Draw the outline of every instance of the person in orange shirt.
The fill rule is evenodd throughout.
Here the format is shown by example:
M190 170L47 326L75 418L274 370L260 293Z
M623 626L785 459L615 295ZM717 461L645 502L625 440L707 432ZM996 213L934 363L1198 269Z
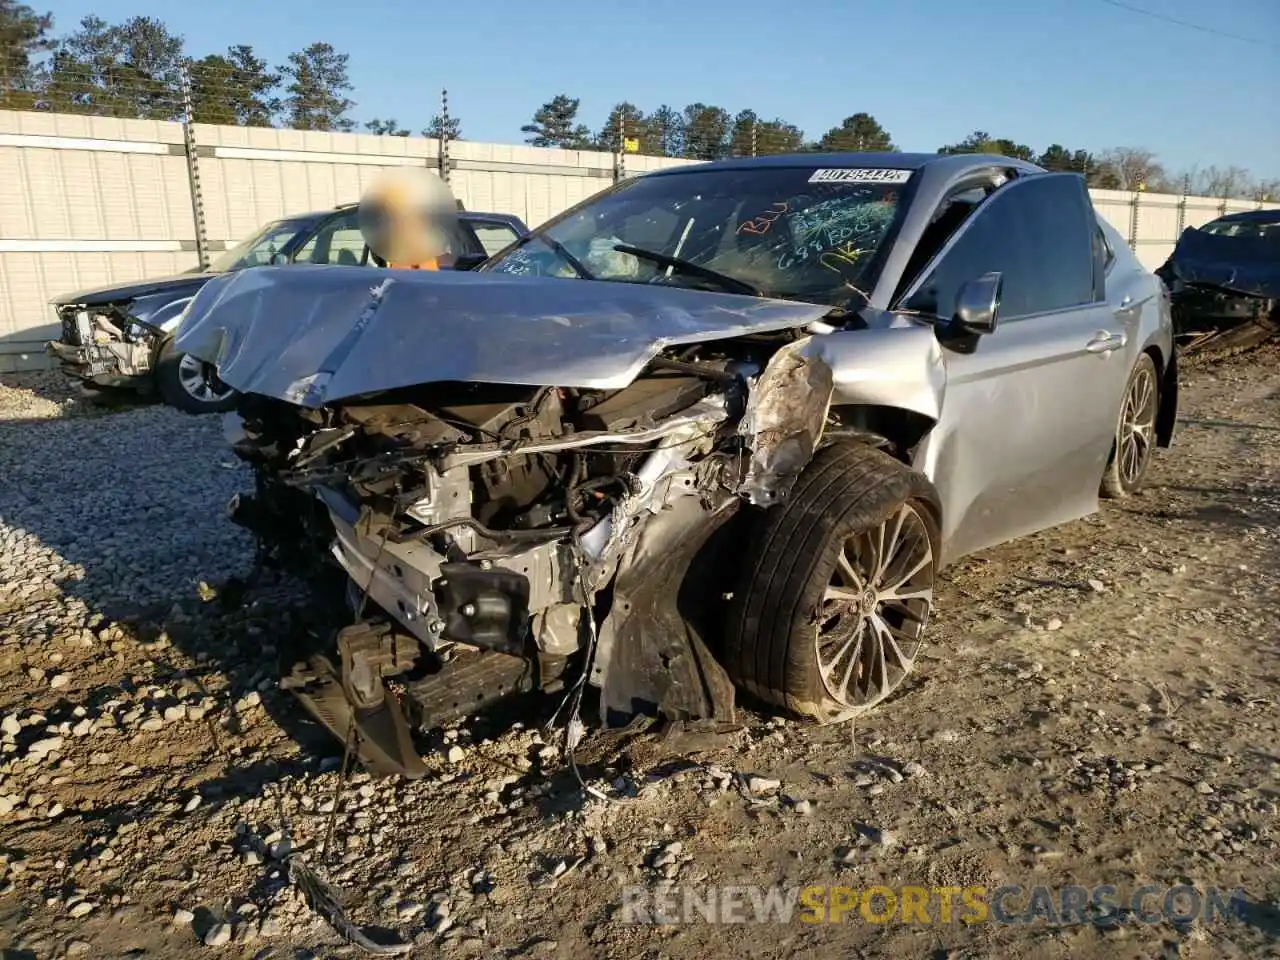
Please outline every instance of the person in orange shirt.
M437 270L451 267L454 260L448 245L449 219L455 215L456 203L443 181L428 171L411 168L400 168L384 174L367 190L361 201L358 214L361 229L370 250L380 264L393 269Z

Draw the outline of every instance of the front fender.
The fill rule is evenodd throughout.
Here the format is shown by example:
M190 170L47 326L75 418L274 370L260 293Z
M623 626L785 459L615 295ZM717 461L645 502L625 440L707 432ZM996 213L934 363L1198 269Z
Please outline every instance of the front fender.
M752 452L748 472L738 491L755 505L768 506L785 497L795 480L821 444L830 411L839 406L921 417L926 429L940 419L946 378L942 349L932 329L914 324L848 331L816 332L777 351L753 386L739 432L748 439ZM893 427L890 433L903 434L902 424L876 424ZM901 442L902 436L885 437Z
M180 322L182 315L195 294L186 294L174 300L170 294L157 294L150 296L138 298L130 304L129 313L131 318L159 333L173 334Z
M808 352L822 359L831 370L834 390L832 405L874 405L908 410L937 422L941 416L946 384L946 372L941 345L932 327L910 322L910 325L843 331L813 336L809 342Z

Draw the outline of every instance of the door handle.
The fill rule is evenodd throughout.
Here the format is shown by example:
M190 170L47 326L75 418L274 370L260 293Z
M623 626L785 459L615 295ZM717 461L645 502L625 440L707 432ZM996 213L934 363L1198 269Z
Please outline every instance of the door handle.
M1099 331L1086 345L1086 350L1091 353L1107 354L1124 347L1127 343L1127 336L1123 334L1113 334L1107 331Z

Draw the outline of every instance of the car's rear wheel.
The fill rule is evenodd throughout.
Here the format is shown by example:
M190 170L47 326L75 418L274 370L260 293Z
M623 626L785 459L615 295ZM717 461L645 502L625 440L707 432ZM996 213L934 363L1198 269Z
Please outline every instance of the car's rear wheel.
M1104 497L1118 499L1129 497L1140 490L1153 457L1156 440L1156 424L1159 408L1159 378L1154 361L1149 354L1143 352L1132 370L1123 396L1111 455L1102 479L1101 492Z
M799 479L788 500L764 516L751 558L731 607L725 638L724 665L735 682L747 692L792 714L822 722L835 722L872 708L895 690L914 666L932 608L939 553L936 491L926 478L881 451L853 442L822 449Z
M186 412L196 414L226 411L232 409L237 401L235 391L218 379L211 366L193 356L177 351L171 338L162 345L158 355L155 373L157 389L166 403Z

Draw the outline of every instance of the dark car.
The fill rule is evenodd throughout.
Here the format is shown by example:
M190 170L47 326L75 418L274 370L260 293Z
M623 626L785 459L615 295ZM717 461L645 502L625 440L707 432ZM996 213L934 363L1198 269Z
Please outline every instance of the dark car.
M91 388L124 388L157 393L168 403L189 413L225 411L235 404L234 392L216 377L209 366L174 349L173 335L189 299L213 276L258 266L293 263L363 265L378 262L366 246L357 221L357 204L275 220L215 260L207 270L67 294L53 302L61 324L61 338L47 345L65 372ZM460 211L449 247L456 258L455 269L471 269L529 232L519 217L503 214Z
M1257 210L1223 216L1199 228L1188 228L1183 232L1171 257L1156 271L1170 291L1175 330L1184 350L1252 346L1280 332L1280 210Z

